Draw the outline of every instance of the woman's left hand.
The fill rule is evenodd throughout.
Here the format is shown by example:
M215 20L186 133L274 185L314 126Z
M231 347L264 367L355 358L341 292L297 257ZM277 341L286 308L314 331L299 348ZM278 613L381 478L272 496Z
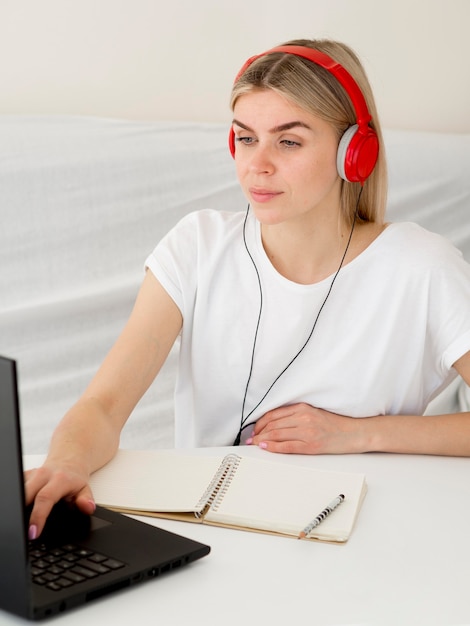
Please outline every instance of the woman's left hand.
M250 445L256 445L271 452L301 454L329 454L356 453L365 451L361 428L362 419L356 419L329 412L304 403L299 403L271 410L258 420L254 427L252 436L245 442Z

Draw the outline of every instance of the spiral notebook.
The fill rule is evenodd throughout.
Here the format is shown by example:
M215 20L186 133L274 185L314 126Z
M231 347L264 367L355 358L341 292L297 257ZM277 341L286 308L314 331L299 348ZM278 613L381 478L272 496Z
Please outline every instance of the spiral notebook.
M230 454L223 457L194 455L182 453L175 454L170 451L138 451L121 449L110 463L92 475L91 484L96 501L101 505L125 512L196 522L239 529L296 537L338 494L345 494L344 502L308 535L308 539L336 542L346 542L350 536L366 492L366 482L364 474L325 471L292 464Z

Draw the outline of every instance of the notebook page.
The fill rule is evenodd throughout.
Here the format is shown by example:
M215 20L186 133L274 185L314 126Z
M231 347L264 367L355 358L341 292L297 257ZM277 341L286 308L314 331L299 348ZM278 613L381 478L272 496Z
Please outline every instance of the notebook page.
M120 449L114 458L105 466L92 475L90 483L96 502L101 505L121 509L154 512L196 512L198 502L219 466L221 461L220 457L208 457L185 455L178 455L163 451L147 450L128 450Z
M365 492L365 477L361 474L337 473L243 457L231 483L216 510L209 510L205 517L205 521L241 526L247 528L277 532L296 536L335 498L341 493L345 495L345 501L313 531L310 536L325 540L346 541L351 532Z

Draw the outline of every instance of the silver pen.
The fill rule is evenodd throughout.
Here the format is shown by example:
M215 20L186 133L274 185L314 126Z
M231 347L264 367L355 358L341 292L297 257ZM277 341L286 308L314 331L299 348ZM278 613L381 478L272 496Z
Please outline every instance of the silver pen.
M309 523L299 534L298 539L303 539L329 515L335 509L343 502L345 498L344 494L339 494L331 503Z

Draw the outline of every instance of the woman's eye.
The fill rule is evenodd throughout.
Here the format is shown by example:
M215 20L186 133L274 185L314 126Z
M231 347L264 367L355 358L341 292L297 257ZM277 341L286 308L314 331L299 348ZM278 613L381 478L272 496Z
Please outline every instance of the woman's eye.
M300 143L292 140L285 139L280 142L283 144L283 145L289 148L296 147L300 146Z
M255 141L253 137L247 136L238 136L240 137L236 137L236 141L243 144L248 145L252 144Z

